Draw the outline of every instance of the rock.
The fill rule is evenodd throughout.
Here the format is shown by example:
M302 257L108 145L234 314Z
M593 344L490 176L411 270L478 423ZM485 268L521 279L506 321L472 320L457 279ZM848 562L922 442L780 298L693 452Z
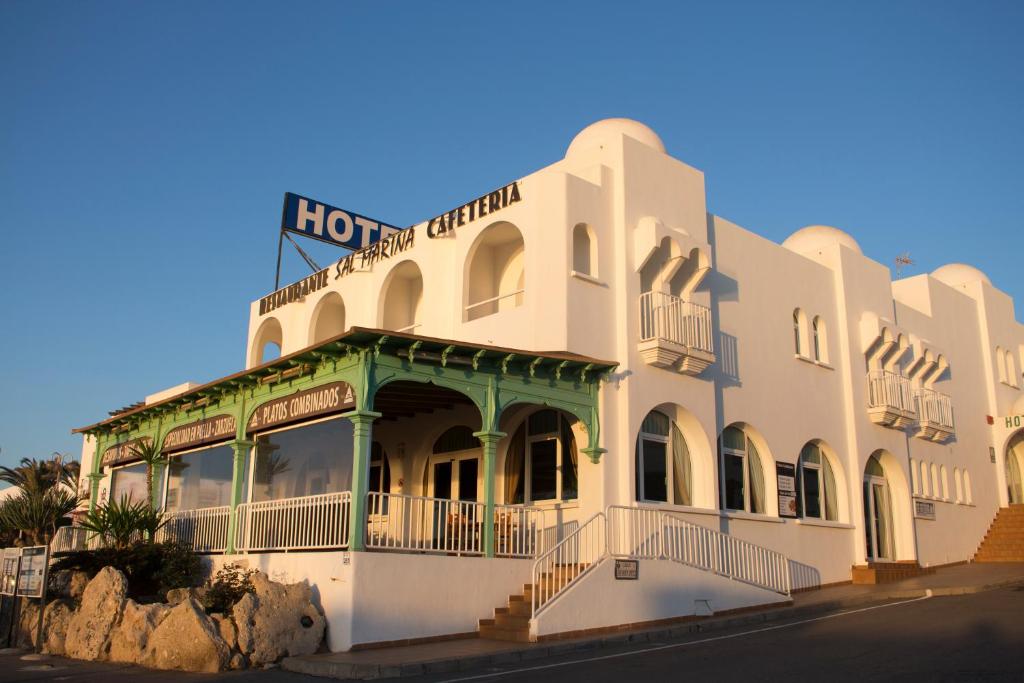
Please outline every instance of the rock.
M237 652L230 657L229 668L232 670L239 670L247 668L247 661L245 656Z
M89 581L89 577L87 572L76 570L63 570L53 574L50 582L50 586L53 595L74 600L76 601L80 600Z
M120 624L112 635L109 650L109 660L113 662L135 664L140 662L145 653L151 635L172 610L169 606L162 604L154 604L140 605L129 598L126 603Z
M64 655L67 628L73 611L72 606L63 600L59 600L47 604L43 629L43 651L49 654ZM18 621L18 630L16 636L16 646L27 648L35 648L38 629L39 603L25 600L22 606Z
M326 623L324 618L312 603L312 591L307 581L288 585L270 581L266 574L259 572L252 576L254 592L245 595L234 607L233 614L238 633L238 647L241 652L249 656L250 663L253 667L275 662L283 657L316 653L323 637Z
M83 593L81 604L69 621L65 643L66 655L73 658L89 660L100 660L105 657L112 632L119 621L126 601L127 580L121 572L111 567L104 567L88 584Z
M237 649L238 644L237 629L230 616L217 614L211 615L219 634L231 651Z
M177 605L194 596L191 588L175 588L167 591L166 598L166 603L171 606Z
M201 606L191 597L173 607L150 637L146 651L140 662L144 666L158 669L213 673L225 670L229 662L230 650L219 634L216 625L203 611Z

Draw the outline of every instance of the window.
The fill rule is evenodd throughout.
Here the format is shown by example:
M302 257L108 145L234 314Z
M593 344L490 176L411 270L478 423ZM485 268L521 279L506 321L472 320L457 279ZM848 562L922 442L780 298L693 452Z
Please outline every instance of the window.
M659 411L651 411L643 420L637 440L635 453L636 495L638 501L663 502L688 506L692 504L691 480L692 476L689 451L684 438L676 423Z
M462 451L479 448L481 445L477 437L473 436L473 431L470 427L461 425L452 427L447 430L435 441L432 453L437 454Z
M251 467L252 497L254 502L339 492L351 489L353 442L353 424L345 418L332 418L327 420L258 435Z
M941 488L939 476L939 470L937 465L933 464L931 466L931 495L935 498L939 498L941 494Z
M1016 387L1018 386L1018 381L1015 361L1011 351L1006 351L1006 366L1007 380L1010 385Z
M586 224L580 223L573 228L573 253L572 268L575 272L593 277L597 276L596 242L593 237L589 228Z
M555 410L545 409L531 414L513 435L506 454L505 499L508 503L519 504L528 501L576 500L578 494L578 456L575 442L568 420Z
M814 316L812 323L812 337L814 360L823 363L828 362L827 338L825 322L819 316Z
M972 497L972 493L970 476L968 472L964 471L963 475L964 483L964 499L965 503L969 505L973 503Z
M766 510L765 503L765 483L759 454L755 446L742 429L730 425L724 430L720 441L721 453L721 479L722 507L727 510L744 511L763 514Z
M910 460L910 468L912 488L912 495L921 495L920 484L920 478L918 465L917 461L912 458Z
M963 479L962 474L959 468L954 468L955 503L964 503L963 494Z
M145 502L147 498L147 466L144 462L118 468L112 471L112 480L109 500L120 502L123 497L135 502ZM159 490L158 483L154 481L154 489Z
M920 464L920 491L921 495L926 497L930 495L929 480L930 482L928 464L922 461Z
M1003 351L1001 347L997 347L996 352L996 357L997 373L999 381L1005 383L1007 382L1007 370Z
M949 496L949 486L948 469L944 464L940 469L941 473L941 482L942 498L948 501L950 497Z
M164 508L169 511L189 510L229 505L231 501L234 453L231 447L223 445L170 456L168 460L168 482Z
M369 492L386 493L390 493L391 487L391 477L390 468L387 456L383 448L379 442L373 441L371 448L371 457L369 475Z
M802 516L833 521L838 521L837 498L837 491L834 473L830 461L818 444L812 442L805 445L800 454L800 467L798 474L800 479Z
M793 312L794 346L796 355L804 356L802 337L803 339L802 318L803 314L799 309L795 309Z

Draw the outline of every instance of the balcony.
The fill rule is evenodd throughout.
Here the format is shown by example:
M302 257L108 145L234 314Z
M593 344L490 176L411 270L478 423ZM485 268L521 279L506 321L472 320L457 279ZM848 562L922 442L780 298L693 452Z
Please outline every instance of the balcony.
M697 375L715 361L712 332L710 309L694 303L684 301L678 297L661 292L644 292L639 298L640 328L640 338L638 349L644 362L659 368L674 368L686 375Z
M920 430L916 436L920 438L942 443L950 439L955 433L951 400L948 395L929 389L922 388L917 395L917 399Z
M894 372L883 370L878 370L868 373L868 413L871 420L877 424L900 430L915 423L918 418L915 395L909 379Z

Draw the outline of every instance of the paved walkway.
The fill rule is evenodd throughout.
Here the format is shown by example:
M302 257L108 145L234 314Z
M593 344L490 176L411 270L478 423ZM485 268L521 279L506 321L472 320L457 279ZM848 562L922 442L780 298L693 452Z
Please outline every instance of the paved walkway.
M553 656L573 651L677 637L698 631L706 632L745 624L776 620L904 598L921 596L930 590L933 595L953 595L978 592L1007 585L1024 585L1024 563L964 564L939 569L933 574L884 585L844 585L796 594L791 605L744 613L684 622L676 626L616 632L582 639L536 643L514 643L471 638L417 645L287 658L281 665L286 670L318 676L343 679L365 679L409 676L470 669Z

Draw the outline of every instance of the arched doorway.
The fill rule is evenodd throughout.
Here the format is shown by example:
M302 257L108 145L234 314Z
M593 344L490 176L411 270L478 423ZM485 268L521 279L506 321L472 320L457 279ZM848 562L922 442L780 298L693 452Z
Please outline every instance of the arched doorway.
M1006 478L1008 493L1009 504L1024 504L1024 481L1022 481L1022 471L1024 471L1024 430L1014 435L1007 445L1005 455Z
M448 429L435 441L424 476L424 489L426 497L467 502L477 502L481 499L483 487L481 462L482 454L480 443L469 426L457 425Z
M863 484L866 549L866 557L869 562L892 561L896 559L891 493L883 468L876 455L871 455L865 468Z

